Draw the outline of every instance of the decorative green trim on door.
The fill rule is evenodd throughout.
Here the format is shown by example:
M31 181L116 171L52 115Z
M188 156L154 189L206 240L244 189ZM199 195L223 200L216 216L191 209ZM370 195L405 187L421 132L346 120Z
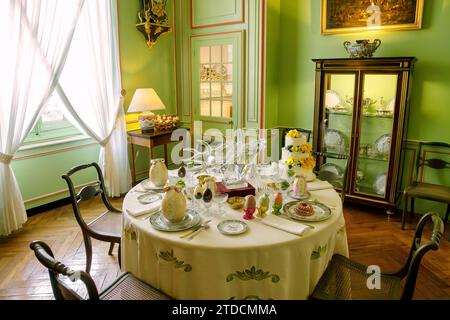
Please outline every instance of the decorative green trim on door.
M256 270L255 266L252 266L251 269L247 269L241 272L237 271L234 273L229 274L226 278L226 282L230 282L234 280L234 276L241 280L245 281L254 280L260 281L264 280L268 278L272 278L272 283L276 283L280 281L280 277L279 276L275 274L271 274L270 272L264 272L262 269Z
M174 254L173 250L170 251L160 251L159 255L160 256L158 257L167 262L174 262L175 268L179 269L180 268L184 268L184 271L187 272L191 272L192 270L192 266L189 264L185 264L184 261L181 261L177 259L174 255Z
M316 250L313 250L312 254L311 255L311 260L315 260L320 258L321 256L327 252L327 246L326 244L323 246L318 246Z
M224 26L224 25L244 23L244 0L230 0L226 1L218 0L190 0L191 10L191 29L200 28Z

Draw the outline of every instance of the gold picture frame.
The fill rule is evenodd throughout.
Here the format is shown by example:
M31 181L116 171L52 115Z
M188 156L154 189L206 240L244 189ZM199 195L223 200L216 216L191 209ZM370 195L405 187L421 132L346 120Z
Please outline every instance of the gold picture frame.
M422 24L424 5L424 0L399 0L395 1L371 0L321 0L321 35L327 35L381 30L385 31L404 30L416 30L422 28Z

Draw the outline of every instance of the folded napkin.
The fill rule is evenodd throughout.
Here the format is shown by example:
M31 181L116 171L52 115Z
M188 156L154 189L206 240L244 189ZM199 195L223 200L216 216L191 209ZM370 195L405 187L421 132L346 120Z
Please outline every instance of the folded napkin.
M297 235L301 236L302 235L309 230L312 229L310 226L307 226L298 222L291 221L271 214L266 217L266 218L260 220L264 224L275 228L281 230Z
M314 191L330 189L334 189L334 187L327 181L323 181L316 179L315 181L308 183L307 182L307 187L308 191Z
M137 217L148 214L152 214L158 212L160 209L161 205L161 201L158 201L156 202L140 209L135 210L131 210L127 209L127 213L134 217Z

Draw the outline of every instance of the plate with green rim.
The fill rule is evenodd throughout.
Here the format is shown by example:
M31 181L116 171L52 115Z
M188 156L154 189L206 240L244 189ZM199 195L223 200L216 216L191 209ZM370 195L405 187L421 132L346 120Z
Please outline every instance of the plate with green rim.
M160 231L171 232L183 231L197 226L201 223L201 217L199 213L193 210L188 210L185 216L182 221L177 223L173 223L167 220L163 215L161 211L158 212L149 217L149 221L153 228Z
M314 214L310 216L301 216L297 214L293 211L293 207L297 204L303 201L293 201L287 203L282 207L286 215L291 218L296 220L308 222L318 222L327 220L331 217L332 213L331 209L326 205L316 201L305 201L313 206Z

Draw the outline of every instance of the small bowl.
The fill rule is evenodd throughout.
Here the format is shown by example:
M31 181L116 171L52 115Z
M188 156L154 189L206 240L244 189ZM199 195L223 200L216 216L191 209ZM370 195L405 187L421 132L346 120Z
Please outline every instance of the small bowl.
M245 202L245 198L241 197L232 197L228 199L227 202L230 206L231 208L235 210L239 210L243 208Z

